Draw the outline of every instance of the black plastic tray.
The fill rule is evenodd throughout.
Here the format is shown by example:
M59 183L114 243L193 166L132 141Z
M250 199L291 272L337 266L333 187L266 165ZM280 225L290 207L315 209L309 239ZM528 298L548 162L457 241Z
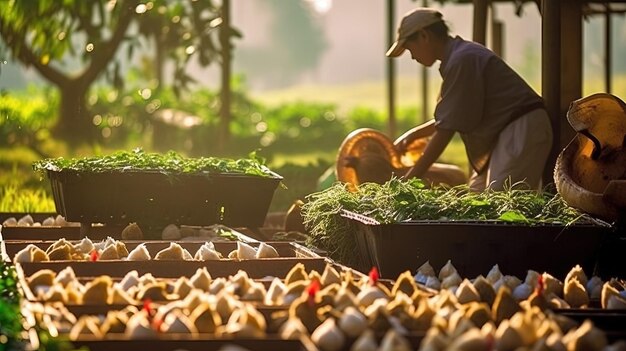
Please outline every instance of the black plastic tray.
M148 339L128 340L122 335L108 335L105 340L90 339L85 337L71 343L76 347L86 346L90 351L108 351L112 350L123 351L132 351L144 349L158 351L183 350L196 351L217 350L228 345L236 345L251 351L273 351L277 350L292 351L318 351L311 343L304 344L302 340L282 340L275 336L268 336L264 338L256 339L239 339L217 338L211 335L194 338L185 335L173 336L164 335L157 339Z
M275 190L283 178L273 172L272 177L266 177L237 174L169 174L157 172L110 172L98 173L63 170L48 172L57 212L63 215L67 221L89 223L126 224L130 222L153 224L173 223L193 225L223 224L231 226L262 227Z
M557 309L552 312L570 318L581 324L586 320L591 320L595 326L605 332L608 340L610 343L620 340L626 340L626 310L613 310L594 308L589 308L585 309Z
M529 269L549 273L562 280L577 263L589 274L593 273L600 249L611 228L598 225L528 225L481 221L471 222L435 221L429 222L406 222L395 224L380 224L368 217L346 212L342 215L355 223L357 229L355 233L360 259L367 265L376 266L382 277L394 279L400 274L407 270L413 271L427 261L436 269L440 269L449 259L462 276L472 278L481 274L485 276L496 263L503 273L520 277L524 277Z

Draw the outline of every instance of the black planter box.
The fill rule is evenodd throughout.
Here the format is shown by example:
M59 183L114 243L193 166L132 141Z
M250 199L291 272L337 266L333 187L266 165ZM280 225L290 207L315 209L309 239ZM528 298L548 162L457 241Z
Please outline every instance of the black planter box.
M142 224L167 224L171 223L193 225L223 224L229 226L261 227L263 223L275 190L283 178L274 173L269 177L265 177L237 174L215 174L211 173L191 174L168 174L154 171L110 172L97 173L63 170L61 171L48 171L57 212L63 215L67 221L87 223L127 224L132 221Z
M564 279L567 273L577 264L581 265L589 276L593 273L603 242L611 231L611 227L590 224L565 226L551 224L537 225L512 224L503 222L473 221L462 222L448 221L418 221L393 224L379 224L371 218L345 211L343 215L356 225L355 235L360 261L366 266L376 266L382 277L393 279L408 269L414 273L418 267L427 261L438 271L449 259L462 277L473 278L481 274L485 276L494 265L498 264L502 274L513 275L523 279L530 269L540 272L547 272L560 279Z

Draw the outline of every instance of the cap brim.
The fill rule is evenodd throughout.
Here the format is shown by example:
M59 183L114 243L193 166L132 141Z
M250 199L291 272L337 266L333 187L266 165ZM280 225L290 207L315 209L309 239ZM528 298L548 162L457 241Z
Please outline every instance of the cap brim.
M404 45L404 40L399 40L394 42L390 49L386 52L386 56L389 57L397 57L401 55L405 50Z

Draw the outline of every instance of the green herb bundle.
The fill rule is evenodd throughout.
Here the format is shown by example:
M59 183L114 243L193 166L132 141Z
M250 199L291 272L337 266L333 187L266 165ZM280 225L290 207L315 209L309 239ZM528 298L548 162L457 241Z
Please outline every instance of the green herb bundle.
M164 172L173 174L188 173L230 173L251 175L268 177L272 175L271 171L264 164L264 160L258 157L254 153L250 154L249 158L235 159L212 157L186 158L173 151L164 154L144 152L141 148L130 151L120 151L109 155L69 159L61 158L40 160L33 164L34 170L39 172L69 170L98 173L103 172L150 171Z
M14 266L7 262L0 262L0 351L24 350L32 348L34 341L34 345L38 345L38 350L49 351L71 351L76 350L66 337L53 337L47 329L47 326L42 321L35 321L35 325L29 326L20 309L21 297L17 274ZM35 336L31 333L26 332L24 328L33 328L37 335ZM80 351L88 351L84 346ZM28 341L32 342L29 347ZM37 337L35 342L33 338Z
M382 185L369 183L358 186L353 193L345 184L337 183L323 191L309 195L302 209L305 225L310 234L309 244L328 251L331 257L347 264L356 264L354 256L354 224L339 214L345 210L370 217L383 224L398 223L408 221L495 221L521 223L529 225L544 224L555 224L570 225L582 219L583 215L567 205L560 196L532 190L519 190L520 184L500 191L471 192L467 186L426 188L423 182L418 179L405 180L393 179Z
M21 335L22 331L22 323L20 311L20 297L17 285L17 275L13 266L5 262L0 262L0 349L12 350L20 348Z

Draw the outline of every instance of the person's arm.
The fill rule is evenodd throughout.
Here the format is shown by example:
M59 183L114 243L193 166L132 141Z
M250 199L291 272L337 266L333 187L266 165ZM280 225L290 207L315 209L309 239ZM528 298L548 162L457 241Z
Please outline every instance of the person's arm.
M407 173L402 177L405 179L416 177L421 178L432 164L437 160L451 140L455 132L455 131L437 128L439 129L436 129L423 154L418 160L413 167L411 167Z
M435 131L435 120L433 119L409 130L399 137L394 141L394 145L402 154L405 150L407 145L418 139L431 136Z

